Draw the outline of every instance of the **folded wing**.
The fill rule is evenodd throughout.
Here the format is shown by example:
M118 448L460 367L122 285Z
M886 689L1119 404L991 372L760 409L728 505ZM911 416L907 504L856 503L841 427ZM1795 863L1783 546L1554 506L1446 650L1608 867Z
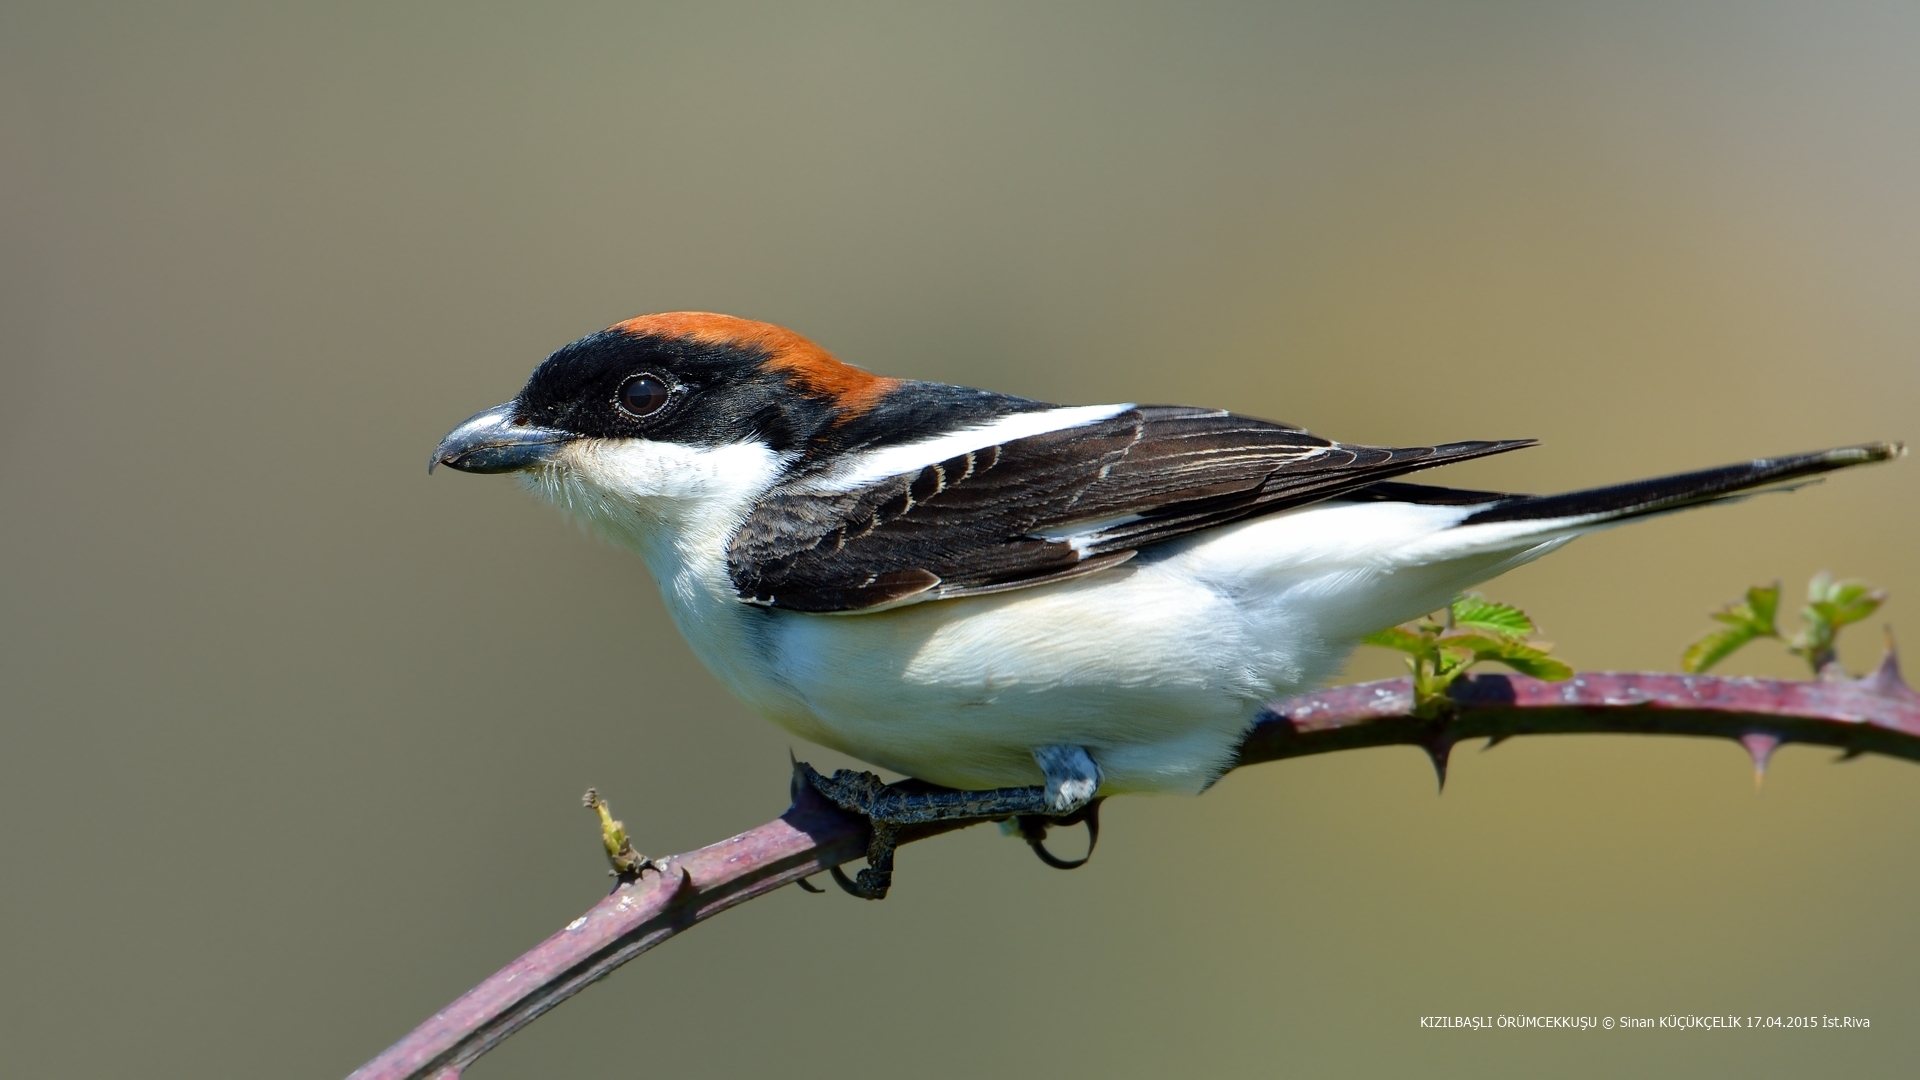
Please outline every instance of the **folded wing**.
M1338 444L1290 427L1209 410L1151 405L1127 409L1095 421L988 445L845 490L819 478L800 478L771 492L746 519L729 544L729 572L742 600L801 612L852 612L917 600L942 599L1031 586L1117 566L1142 548L1194 532L1352 492L1414 470L1516 449L1532 441L1466 442L1431 447L1387 448Z

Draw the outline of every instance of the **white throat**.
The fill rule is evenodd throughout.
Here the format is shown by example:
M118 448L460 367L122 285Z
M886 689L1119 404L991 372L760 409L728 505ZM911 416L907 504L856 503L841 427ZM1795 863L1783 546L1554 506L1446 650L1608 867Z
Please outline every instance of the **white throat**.
M566 446L550 463L524 475L528 486L600 535L641 555L657 580L677 624L702 658L713 664L716 635L726 636L737 620L723 617L723 612L744 606L737 600L726 566L726 542L752 507L783 473L784 458L762 443L739 443L711 448L636 439L579 440Z

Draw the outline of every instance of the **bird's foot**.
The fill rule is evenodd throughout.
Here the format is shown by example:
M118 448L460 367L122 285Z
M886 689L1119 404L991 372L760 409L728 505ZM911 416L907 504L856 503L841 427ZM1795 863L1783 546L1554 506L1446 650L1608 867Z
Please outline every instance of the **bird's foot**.
M1049 867L1065 870L1075 869L1086 864L1090 859L1097 842L1100 830L1099 813L1102 798L1096 797L1091 799L1078 810L1066 816L1050 817L1035 815L1020 815L1002 824L1003 829L1024 839L1038 858ZM1069 826L1084 823L1088 833L1088 847L1086 853L1078 859L1063 859L1050 852L1045 845L1049 828L1055 826Z
M829 870L837 884L850 894L865 899L883 899L890 888L895 847L907 840L979 822L1012 820L1039 857L1050 866L1070 868L1084 864L1085 858L1071 862L1052 856L1042 845L1048 825L1087 822L1091 836L1097 839L1097 800L1089 796L1067 814L1057 810L1049 787L1006 788L983 791L959 791L911 779L888 785L873 773L841 769L826 777L804 762L795 762L795 784L803 783L841 809L867 818L870 828L866 867L851 879L838 866Z

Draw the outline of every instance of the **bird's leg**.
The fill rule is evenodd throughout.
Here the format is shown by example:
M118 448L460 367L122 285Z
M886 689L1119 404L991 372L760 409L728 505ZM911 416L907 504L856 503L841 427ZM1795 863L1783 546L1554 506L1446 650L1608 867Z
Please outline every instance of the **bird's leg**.
M1099 799L1095 796L1102 779L1102 771L1083 747L1069 745L1050 745L1035 749L1032 754L1046 777L1045 791L1048 804L1053 813L1049 816L1021 815L1014 820L1015 828L1041 861L1055 869L1073 869L1083 865L1090 859L1099 835ZM1083 823L1088 827L1089 843L1086 855L1076 860L1064 860L1052 854L1044 844L1050 826Z
M1046 777L1045 791L1048 803L1056 817L1071 814L1089 804L1103 779L1101 770L1083 747L1068 745L1050 745L1036 748L1032 755Z
M1083 749L1076 747L1048 747L1034 753L1049 781L1046 786L959 791L911 779L887 785L874 773L840 769L828 778L802 762L795 761L795 783L803 782L839 808L866 818L871 826L866 867L851 879L836 866L830 872L846 892L867 899L882 899L890 887L894 849L911 834L931 832L975 822L1016 820L1021 834L1048 865L1067 869L1083 864L1087 859L1070 862L1050 856L1042 844L1048 824L1088 823L1091 838L1098 839L1097 800L1092 796L1100 781L1100 771Z

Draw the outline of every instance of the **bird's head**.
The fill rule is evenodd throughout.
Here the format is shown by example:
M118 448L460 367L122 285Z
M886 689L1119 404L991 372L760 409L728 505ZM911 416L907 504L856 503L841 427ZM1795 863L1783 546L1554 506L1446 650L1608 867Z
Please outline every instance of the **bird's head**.
M455 428L436 448L429 465L480 473L520 473L532 488L621 540L637 540L655 524L676 519L754 496L819 447L826 433L848 431L900 384L840 362L806 338L771 324L708 313L681 312L637 317L567 345L543 361L512 400L477 414Z

